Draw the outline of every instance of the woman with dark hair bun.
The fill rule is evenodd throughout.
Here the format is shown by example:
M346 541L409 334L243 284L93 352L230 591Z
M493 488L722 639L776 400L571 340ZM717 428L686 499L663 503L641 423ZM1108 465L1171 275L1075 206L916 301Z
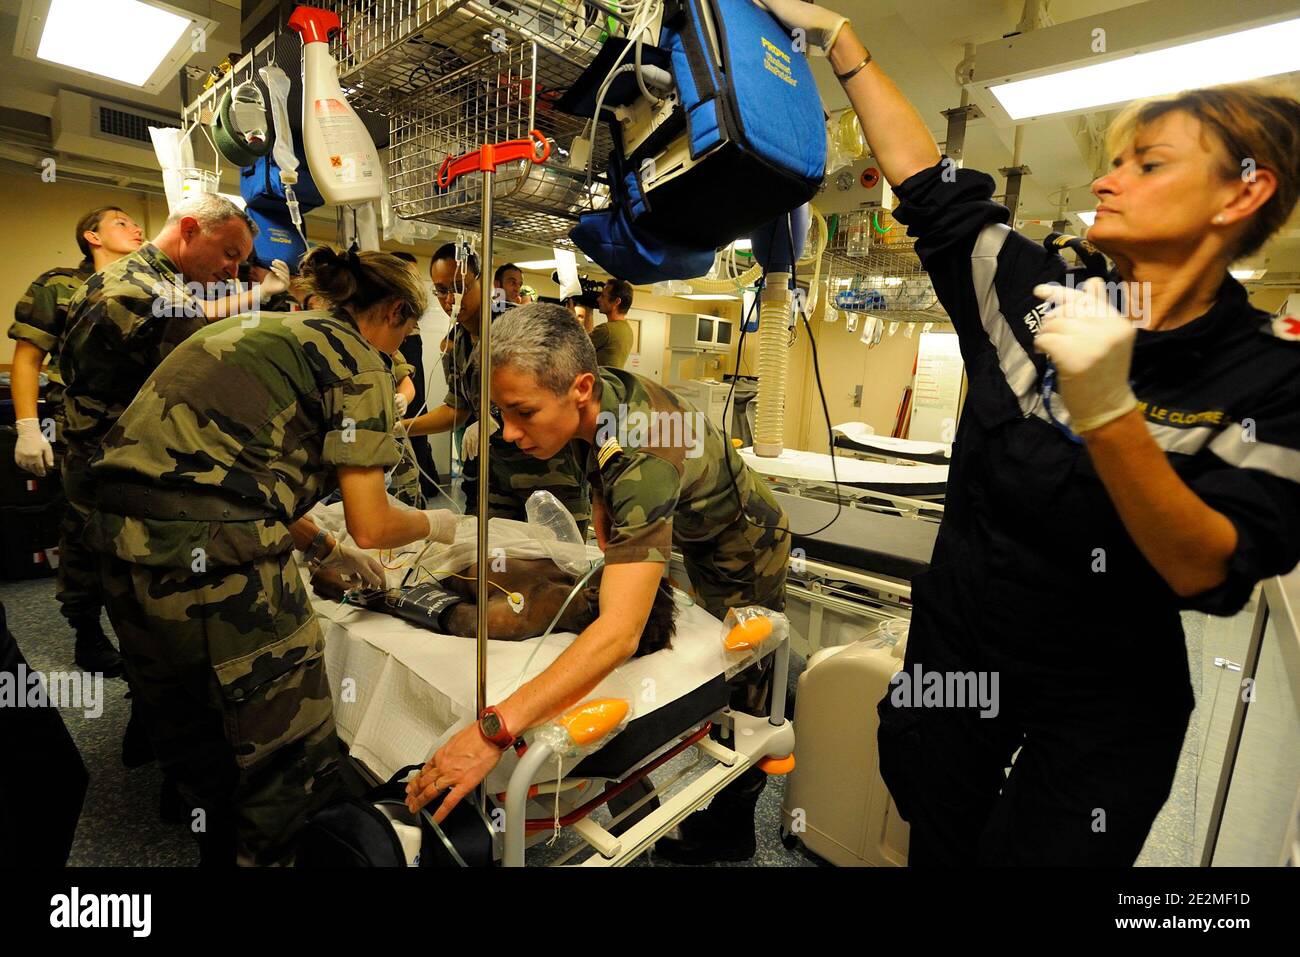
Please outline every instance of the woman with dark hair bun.
M156 754L193 806L205 809L207 826L198 836L204 864L286 862L301 823L337 791L339 754L320 628L311 610L298 561L322 566L366 590L385 588L383 567L362 549L394 547L425 538L451 540L454 513L396 508L385 493L384 471L397 463L393 377L386 362L427 305L425 289L410 265L386 253L341 251L327 246L313 249L301 263L302 279L329 308L295 313L257 312L215 322L184 341L164 359L108 434L93 465L99 498L88 528L88 542L101 553L106 596L134 692L145 703ZM336 541L304 516L314 504L339 489L353 546Z

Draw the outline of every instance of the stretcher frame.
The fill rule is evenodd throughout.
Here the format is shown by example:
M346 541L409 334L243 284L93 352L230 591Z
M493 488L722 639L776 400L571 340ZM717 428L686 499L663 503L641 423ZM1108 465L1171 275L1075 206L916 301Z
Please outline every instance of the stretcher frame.
M584 815L569 825L595 853L579 866L608 867L624 866L651 848L655 842L744 772L768 758L782 758L794 752L794 724L785 715L785 689L788 681L790 641L788 635L770 654L774 655L772 704L768 715L753 715L728 708L721 709L710 720L680 732L670 742L648 755L645 762L619 782L624 787L646 776L676 744L689 742L703 754L693 766L659 785L614 818L612 826L623 821L655 797L659 797L707 757L716 763L622 834L617 836L591 818L589 813L622 790L607 787L604 801L587 803ZM550 822L551 811L542 800L536 804L539 816L529 819L527 811L532 778L555 757L548 745L536 744L528 750L512 773L505 799L505 827L502 862L507 867L524 867L529 820ZM730 747L707 736L711 724L718 724L731 741ZM582 851L581 845L562 856L555 864L563 864ZM538 830L536 840L545 840L547 832Z
M546 866L564 866L588 848L596 852L576 866L597 867L624 867L650 849L655 842L747 770L768 758L782 758L794 752L794 729L785 712L791 641L790 635L740 669L756 667L768 655L773 656L772 704L767 715L754 715L724 707L678 731L637 760L634 767L618 779L573 775L582 762L555 782L533 783L535 777L555 761L555 753L547 744L533 743L512 771L505 793L491 796L482 809L487 819L504 823L493 832L494 858L506 867L526 867L526 848L548 840L553 831L554 793L561 790L561 828L573 831L582 841ZM618 814L605 827L592 816L599 808L691 746L698 750L695 762L664 780ZM655 798L662 798L661 805L619 836L610 831ZM365 780L379 785L382 781L368 766L349 754L349 762ZM670 796L666 793L710 759L714 764ZM606 782L599 796L593 799L583 783ZM708 737L715 725L730 744ZM494 806L504 810L504 819L492 813ZM600 743L602 747L616 739L616 735ZM425 810L436 810L437 800Z

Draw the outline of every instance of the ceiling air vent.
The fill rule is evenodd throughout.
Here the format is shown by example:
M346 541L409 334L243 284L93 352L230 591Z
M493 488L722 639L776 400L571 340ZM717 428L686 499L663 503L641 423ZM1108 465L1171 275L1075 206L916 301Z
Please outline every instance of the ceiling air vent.
M158 166L148 131L149 127L180 127L179 117L174 114L154 113L124 104L88 96L64 89L58 92L52 116L53 145L55 149L68 154L157 170Z
M100 104L98 108L99 118L98 128L100 133L131 140L151 146L151 141L148 126L168 126L179 129L180 124L125 111Z

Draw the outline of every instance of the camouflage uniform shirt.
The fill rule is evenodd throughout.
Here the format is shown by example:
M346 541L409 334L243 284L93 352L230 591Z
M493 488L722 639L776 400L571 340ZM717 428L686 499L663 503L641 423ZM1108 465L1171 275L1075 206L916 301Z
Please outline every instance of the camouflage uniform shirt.
M443 400L444 404L458 411L466 410L470 413L470 421L478 421L479 379L477 373L477 341L457 322L450 333L451 348L442 353L443 370L448 386L448 392Z
M64 380L60 371L59 356L65 332L69 304L74 294L95 272L92 263L87 259L75 268L60 267L47 271L35 279L15 306L13 323L8 332L9 338L30 343L49 355L49 360L44 370L51 384L47 392L47 399L57 411L61 406Z
M187 292L177 267L158 247L149 242L90 277L74 295L68 307L67 330L61 361L65 384L66 440L71 461L86 461L94 454L105 434L135 396L147 377L176 346L207 324L200 303Z
M414 456L414 450L406 448L409 440L404 436L395 431L393 438L399 461L388 477L388 488L390 493L401 502L416 507L422 506L422 495L419 483L419 468ZM398 350L390 357L379 354L392 368L393 388L394 394L403 380L411 376L415 368ZM415 410L411 409L407 414L413 414Z
M682 552L690 579L708 610L720 616L731 604L758 603L779 609L783 602L790 541L787 518L763 481L749 469L719 429L689 403L652 381L622 369L600 368L600 411L595 442L587 451L587 468L594 488L600 491L610 519L610 534L605 553L605 563L669 562L674 544Z
M91 545L141 565L189 566L196 546L204 548L208 565L241 564L291 549L287 526L336 487L338 466L391 468L399 458L393 438L394 417L392 376L386 360L343 314L308 311L234 316L211 325L178 347L156 370L104 440L102 452L92 465L97 482L128 481L169 490L187 490L197 498L233 501L265 517L232 521L174 516L144 518L96 513Z

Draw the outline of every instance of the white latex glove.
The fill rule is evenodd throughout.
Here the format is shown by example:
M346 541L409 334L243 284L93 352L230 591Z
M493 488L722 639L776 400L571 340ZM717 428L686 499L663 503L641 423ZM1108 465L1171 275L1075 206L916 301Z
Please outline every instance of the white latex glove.
M479 434L479 423L475 420L467 426L462 438L462 460L467 461L476 457L478 452ZM495 419L489 418L489 436L499 431L499 426Z
M1058 305L1046 319L1035 341L1035 349L1049 355L1057 367L1059 392L1071 416L1073 432L1082 435L1126 414L1138 405L1129 383L1129 378L1136 327L1109 304L1105 282L1094 277L1075 289L1052 285L1039 285L1032 291L1040 298Z
M353 546L337 542L335 547L320 563L322 567L332 567L339 571L345 578L352 580L358 579L370 588L384 589L387 585L384 567L380 561L373 556Z
M16 419L17 437L14 459L19 468L42 477L53 467L54 459L52 447L40 428L38 419L33 418Z
M400 419L404 417L408 407L408 403L405 395L399 391L394 394L394 403L397 417Z
M423 510L422 512L429 524L429 532L425 539L444 544L453 544L459 515L449 509L438 509L436 510Z
M272 262L269 271L260 284L260 294L264 299L286 291L289 287L291 279L289 268L285 262L277 259Z
M799 0L754 0L757 6L768 11L790 31L800 29L804 31L808 50L827 57L841 29L849 21L844 16L819 6Z

